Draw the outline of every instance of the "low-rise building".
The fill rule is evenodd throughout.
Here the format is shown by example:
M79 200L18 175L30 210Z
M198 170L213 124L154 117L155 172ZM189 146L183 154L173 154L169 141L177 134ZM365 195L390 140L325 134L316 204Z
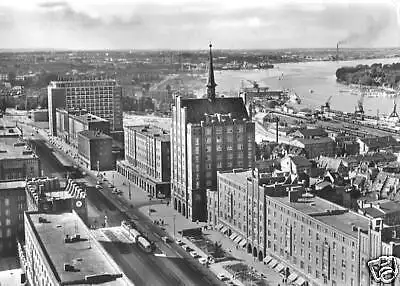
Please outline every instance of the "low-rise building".
M14 180L30 178L36 177L40 176L41 171L40 162L39 158L34 153L24 142L16 142L11 145L2 143L0 145L0 181L9 180Z
M171 174L170 151L170 136L168 132L155 126L144 125L146 126L131 126L125 127L125 160L117 162L117 170L140 188L148 192L151 196L162 198L170 196L170 178Z
M106 285L110 286L117 285L133 285L123 274L123 272L93 235L80 218L75 211L69 212L46 213L42 212L25 212L24 216L25 224L25 244L19 244L19 255L22 266L30 285L44 286L55 285Z
M25 180L18 180L16 181L0 182L0 257L4 257L10 255L15 255L16 251L16 241L23 233L24 225L23 214L27 209L26 204L25 187L26 183Z
M57 136L61 138L66 142L76 147L78 146L78 133L87 130L98 131L108 135L110 135L110 122L107 120L95 115L89 113L85 110L71 109L67 110L56 108L56 118Z
M327 156L334 156L336 153L335 143L334 142L331 138L327 137L323 137L319 138L311 139L298 138L291 141L290 140L290 145L293 145L301 148L305 150L306 156L310 159L315 158L322 155Z
M92 170L104 171L114 169L115 163L112 151L112 138L105 134L98 131L89 130L85 130L78 133L78 155L80 160L84 163L86 167Z
M312 164L312 162L304 157L300 156L292 156L288 155L281 159L281 169L283 172L287 172L291 174L296 174L305 173L309 175L311 174Z
M37 110L32 110L30 113L31 120L35 122L48 122L49 120L48 110L46 109L35 109Z
M397 146L400 144L391 136L383 136L381 137L357 138L357 142L360 144L359 145L360 154L364 154L370 152L374 152L382 150L390 147Z
M325 137L328 137L328 134L324 129L320 128L301 128L296 131L292 133L291 132L291 137L298 138L309 139L313 139Z

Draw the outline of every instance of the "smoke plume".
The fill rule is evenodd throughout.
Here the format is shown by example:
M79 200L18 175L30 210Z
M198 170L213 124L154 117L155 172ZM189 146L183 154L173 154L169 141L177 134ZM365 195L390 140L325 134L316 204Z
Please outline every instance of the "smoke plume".
M379 37L381 33L385 28L389 26L389 21L388 17L381 17L378 19L374 19L370 14L366 20L366 22L363 31L355 31L351 32L347 37L343 39L338 42L339 45L346 44L352 44L365 45L370 43L374 40Z

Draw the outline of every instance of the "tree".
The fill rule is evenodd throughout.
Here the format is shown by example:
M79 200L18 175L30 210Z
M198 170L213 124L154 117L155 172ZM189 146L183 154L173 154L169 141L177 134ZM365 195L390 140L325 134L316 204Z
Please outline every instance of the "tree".
M7 98L3 97L2 98L0 101L0 111L3 113L7 112L6 111L7 105L6 99Z
M215 242L214 245L214 256L215 258L219 258L224 257L225 254L221 243Z

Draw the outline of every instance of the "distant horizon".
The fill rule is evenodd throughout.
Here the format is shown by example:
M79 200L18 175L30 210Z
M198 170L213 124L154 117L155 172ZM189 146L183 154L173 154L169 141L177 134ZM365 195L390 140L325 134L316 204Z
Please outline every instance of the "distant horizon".
M210 40L217 50L269 50L334 48L338 42L350 48L366 47L371 48L396 47L400 46L400 0L266 0L219 0L101 0L13 0L0 3L0 39L6 39L0 42L1 50L116 50L201 50L206 49Z
M167 48L153 49L137 49L133 48L131 49L127 48L107 49L78 49L56 48L0 48L0 52L16 52L14 53L23 52L88 52L132 52L136 51L143 52L208 52L209 48L199 49L171 49ZM280 51L295 50L302 51L313 50L330 51L328 50L336 51L336 44L335 47L302 48L240 48L232 49L234 48L213 48L212 50L217 52L222 51ZM394 50L398 49L400 52L400 47L395 46L391 47L347 47L339 46L339 50Z

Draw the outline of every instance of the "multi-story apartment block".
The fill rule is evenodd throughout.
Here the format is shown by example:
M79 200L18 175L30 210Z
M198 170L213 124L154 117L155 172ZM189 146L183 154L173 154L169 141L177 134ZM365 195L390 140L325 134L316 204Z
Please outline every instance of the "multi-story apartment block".
M233 172L218 172L219 184L218 197L214 196L210 203L219 208L213 215L218 215L215 226L241 246L247 246L248 253L272 267L278 271L286 272L288 283L295 281L295 285L331 285L377 285L370 276L367 262L382 255L396 255L400 254L399 234L400 229L399 225L385 225L382 211L377 215L369 209L365 211L368 216L354 212L348 209L308 193L302 186L287 182L268 182L268 177L258 175L256 171L242 171L238 170ZM386 204L385 207L395 209L392 205Z
M98 131L89 130L85 130L78 133L78 156L81 161L91 170L96 170L101 171L110 170L114 168L115 163L112 151L112 138L105 134Z
M255 126L249 116L242 98L216 97L215 90L216 84L214 78L211 49L210 45L210 56L209 77L207 85L207 98L197 99L191 99L176 97L175 104L172 109L171 150L171 194L173 207L180 213L193 221L207 221L207 189L217 189L217 171L222 170L253 167L255 159Z
M54 137L57 133L56 124L56 108L60 108L71 109L69 108L83 109L87 110L87 112L100 117L109 121L112 131L122 130L122 108L121 106L122 90L115 80L107 79L94 79L92 80L63 80L50 82L48 89L49 117L49 127Z
M40 176L41 171L39 158L34 153L32 150L30 150L24 142L15 142L13 145L0 143L0 181L9 180L18 180Z
M129 126L124 128L125 134L125 160L117 162L117 171L121 173L136 185L151 194L152 196L161 198L170 197L170 178L171 174L170 151L170 137L169 132L154 126L145 125L147 126Z
M95 115L88 113L83 109L72 109L68 110L57 108L56 111L56 120L57 136L61 138L66 142L76 147L77 147L78 143L78 133L82 131L87 130L99 131L105 134L110 134L110 122L107 120Z
M27 278L29 285L46 286L65 285L132 285L125 276L123 278L123 272L93 235L80 218L75 211L70 212L25 212L24 216L25 226L25 245L20 243L18 248L20 261Z
M16 241L21 235L23 236L24 223L23 214L27 210L26 205L25 187L26 183L25 180L18 180L16 181L0 182L0 257L3 257L15 254L16 249Z

